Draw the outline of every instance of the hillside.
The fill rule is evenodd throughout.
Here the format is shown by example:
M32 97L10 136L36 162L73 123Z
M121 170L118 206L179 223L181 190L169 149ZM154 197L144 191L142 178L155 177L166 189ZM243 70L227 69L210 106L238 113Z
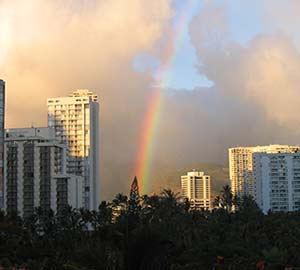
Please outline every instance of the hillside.
M189 164L189 166L184 166L180 167L173 165L162 164L155 166L152 170L152 174L150 177L148 193L154 193L159 194L163 188L169 188L177 192L180 192L180 177L190 171L194 169L202 171L211 176L212 188L212 197L219 193L220 190L224 185L229 183L228 169L221 165L215 164L208 164L198 163L196 164ZM110 163L106 162L102 168L101 173L101 196L102 200L112 200L117 193L121 193L128 194L129 192L131 183L133 179L129 176L132 170L133 165L123 164L118 164L117 169L115 163ZM142 183L140 181L140 188L142 187Z
M150 188L151 192L158 193L164 188L169 188L177 192L181 191L180 190L180 177L188 172L194 169L201 171L203 171L207 174L211 176L212 193L212 197L214 197L219 193L221 189L224 185L229 184L229 173L228 169L221 165L213 164L203 164L192 164L189 166L185 167L175 170L174 168L166 167L158 167L154 170L155 174L152 177L153 181Z

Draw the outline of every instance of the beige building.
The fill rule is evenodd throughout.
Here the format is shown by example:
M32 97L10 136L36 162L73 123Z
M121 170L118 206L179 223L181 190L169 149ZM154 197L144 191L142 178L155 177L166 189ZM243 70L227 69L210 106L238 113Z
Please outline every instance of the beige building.
M68 97L51 98L47 100L48 110L48 126L55 128L57 138L62 142L67 144L69 153L68 168L68 173L78 175L84 177L83 200L85 209L95 210L98 209L99 203L99 104L97 100L97 95L87 90L77 90Z
M10 129L6 131L5 142L5 159L4 208L7 214L18 214L24 217L29 217L33 214L36 207L40 207L42 211L48 212L50 209L57 213L69 206L76 208L82 208L82 199L83 177L67 174L67 146L58 142L55 136L55 132L54 128L19 128L17 129Z
M237 147L229 149L229 173L233 195L241 196L246 195L251 195L256 199L256 187L253 178L253 153L268 153L272 154L281 153L295 153L300 151L300 146L276 145L270 145L266 146L244 147Z
M188 172L187 175L181 176L181 185L182 195L184 198L188 198L191 204L191 209L197 209L210 210L211 208L211 181L210 176L207 175L203 172L193 170L192 172Z

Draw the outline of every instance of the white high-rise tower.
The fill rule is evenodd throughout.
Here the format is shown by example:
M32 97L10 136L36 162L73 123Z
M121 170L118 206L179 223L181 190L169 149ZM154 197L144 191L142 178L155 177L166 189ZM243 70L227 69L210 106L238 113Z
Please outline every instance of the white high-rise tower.
M55 128L57 138L58 138L63 142L67 143L69 152L68 173L79 175L84 177L83 199L83 204L86 209L95 210L98 208L99 204L99 105L97 95L87 90L77 90L68 97L51 98L47 100L48 112L48 126Z

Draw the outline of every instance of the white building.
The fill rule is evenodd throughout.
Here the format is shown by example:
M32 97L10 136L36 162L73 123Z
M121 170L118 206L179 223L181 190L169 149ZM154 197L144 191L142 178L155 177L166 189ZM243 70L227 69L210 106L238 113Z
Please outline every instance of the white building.
M69 155L69 160L68 173L78 175L84 177L84 186L83 190L84 206L87 209L94 210L98 209L99 203L99 104L97 101L97 95L96 95L88 90L77 90L68 97L51 98L47 100L48 110L48 126L55 128L57 138L68 145Z
M195 171L189 172L188 171L187 175L181 176L181 185L182 195L184 198L188 198L191 204L191 208L193 209L197 209L210 210L211 208L211 181L210 176L206 175L202 172L197 171L193 170Z
M280 211L293 211L300 210L300 153L280 153L276 154L270 153L253 153L253 178L256 185L257 194L256 201L265 214L270 210L275 212Z
M8 214L16 213L22 216L27 217L33 214L36 207L40 207L42 211L48 211L51 209L56 212L62 210L69 205L75 208L82 208L82 199L83 177L67 174L67 148L65 144L61 144L56 140L54 128L25 128L23 129L11 129L6 131L5 142L5 158L4 209Z
M229 149L229 173L233 195L236 195L241 197L244 195L252 195L255 199L256 195L256 187L254 183L252 174L253 166L253 153L295 153L300 151L300 146L276 145L270 145L268 146L244 147L237 147Z
M4 207L3 206L3 186L4 179L3 177L4 173L3 169L4 171L3 165L4 167L4 136L5 112L5 83L4 81L0 79L0 208Z

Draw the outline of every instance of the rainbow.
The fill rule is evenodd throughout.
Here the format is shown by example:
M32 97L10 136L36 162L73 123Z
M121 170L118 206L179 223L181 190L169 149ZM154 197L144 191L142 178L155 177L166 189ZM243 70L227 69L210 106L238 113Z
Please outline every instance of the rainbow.
M160 86L152 88L149 92L149 96L144 119L141 129L140 136L139 145L134 173L137 177L140 183L141 189L141 194L145 194L148 193L151 168L155 146L155 140L159 125L163 104L163 97L162 90L163 86L167 84L170 78L168 70L173 64L176 58L177 52L179 49L183 39L184 30L188 27L188 23L192 12L196 6L198 0L188 0L176 24L172 27L173 31L170 32L163 49L163 57L160 66L157 71L156 81L154 82L156 85L158 80Z

